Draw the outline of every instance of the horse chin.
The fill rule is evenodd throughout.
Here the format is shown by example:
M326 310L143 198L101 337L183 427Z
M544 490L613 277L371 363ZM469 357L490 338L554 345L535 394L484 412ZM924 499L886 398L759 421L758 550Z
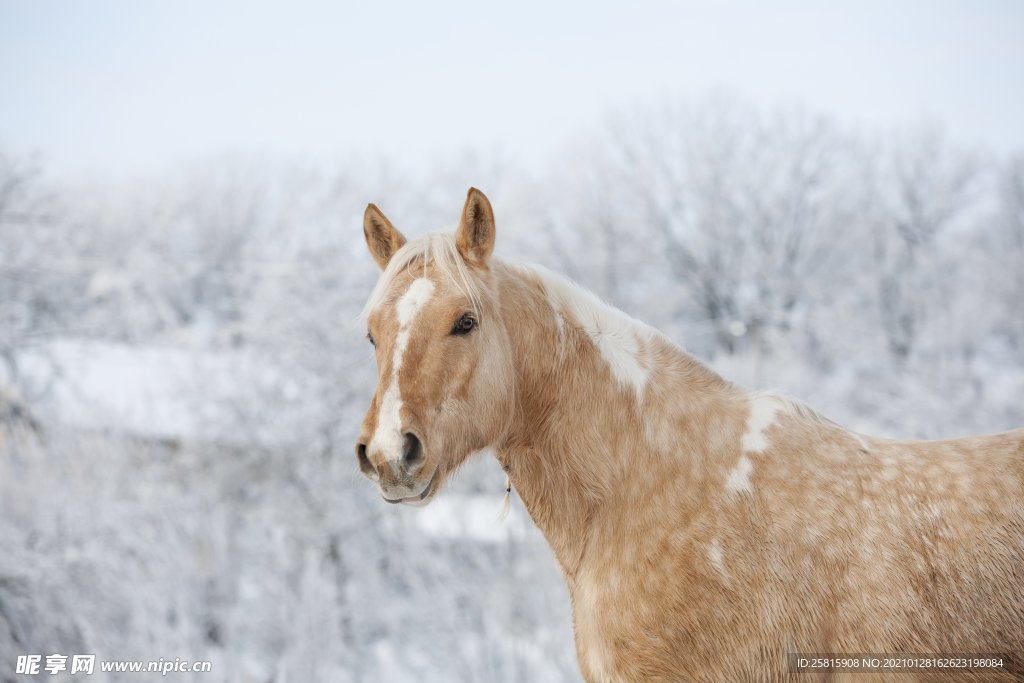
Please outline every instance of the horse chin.
M399 502L406 506L422 508L427 506L430 502L432 500L432 496L421 499L408 498Z
M397 499L390 499L382 495L385 501L392 504L400 504L417 507L424 507L431 501L439 486L439 469L436 469L426 485L418 495Z
M419 495L403 499L400 502L405 505L416 507L425 507L431 501L435 494L439 484L439 473L436 469L427 485Z

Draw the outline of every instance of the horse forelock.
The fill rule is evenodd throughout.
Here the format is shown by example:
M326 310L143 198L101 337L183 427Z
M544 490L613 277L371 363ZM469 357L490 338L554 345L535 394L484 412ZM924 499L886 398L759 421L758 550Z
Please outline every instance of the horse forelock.
M393 282L404 272L409 272L415 276L427 277L435 273L450 283L455 289L469 300L474 311L479 313L481 306L481 290L477 278L471 273L471 269L457 249L454 237L450 234L434 233L406 243L393 256L377 282L360 314L360 320L365 323L372 313L387 302Z

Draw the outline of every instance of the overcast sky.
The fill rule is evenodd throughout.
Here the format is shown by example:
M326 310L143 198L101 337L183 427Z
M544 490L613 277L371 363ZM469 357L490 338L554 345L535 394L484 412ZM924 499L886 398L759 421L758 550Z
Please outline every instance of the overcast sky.
M1024 1L965 1L691 2L664 0L565 2L538 0L498 3L433 0L429 2L198 2L186 1L0 1L0 145L17 151L38 150L47 166L59 172L129 173L223 152L266 153L329 159L354 150L386 153L400 159L421 162L437 152L474 148L537 161L575 133L598 125L608 109L668 96L701 96L711 90L726 90L764 105L797 104L856 123L888 127L926 121L943 125L952 138L1001 150L1024 147Z

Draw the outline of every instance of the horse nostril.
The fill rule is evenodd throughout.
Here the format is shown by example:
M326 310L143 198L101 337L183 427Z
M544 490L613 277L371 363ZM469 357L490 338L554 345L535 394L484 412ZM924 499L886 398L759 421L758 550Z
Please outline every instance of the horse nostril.
M376 474L367 456L366 449L366 444L361 441L357 443L356 450L360 468L365 474L370 475Z
M419 463L423 458L422 448L420 440L413 433L406 433L404 437L403 456L403 461L406 467L410 467Z

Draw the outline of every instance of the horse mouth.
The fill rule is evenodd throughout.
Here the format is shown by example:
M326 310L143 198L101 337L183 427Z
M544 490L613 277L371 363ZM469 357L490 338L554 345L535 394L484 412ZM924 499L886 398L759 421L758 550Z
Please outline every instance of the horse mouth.
M435 470L427 484L418 495L395 499L390 499L382 494L382 498L387 502L391 504L399 504L418 505L425 504L426 499L430 497L434 491L436 481L438 474L438 470Z

